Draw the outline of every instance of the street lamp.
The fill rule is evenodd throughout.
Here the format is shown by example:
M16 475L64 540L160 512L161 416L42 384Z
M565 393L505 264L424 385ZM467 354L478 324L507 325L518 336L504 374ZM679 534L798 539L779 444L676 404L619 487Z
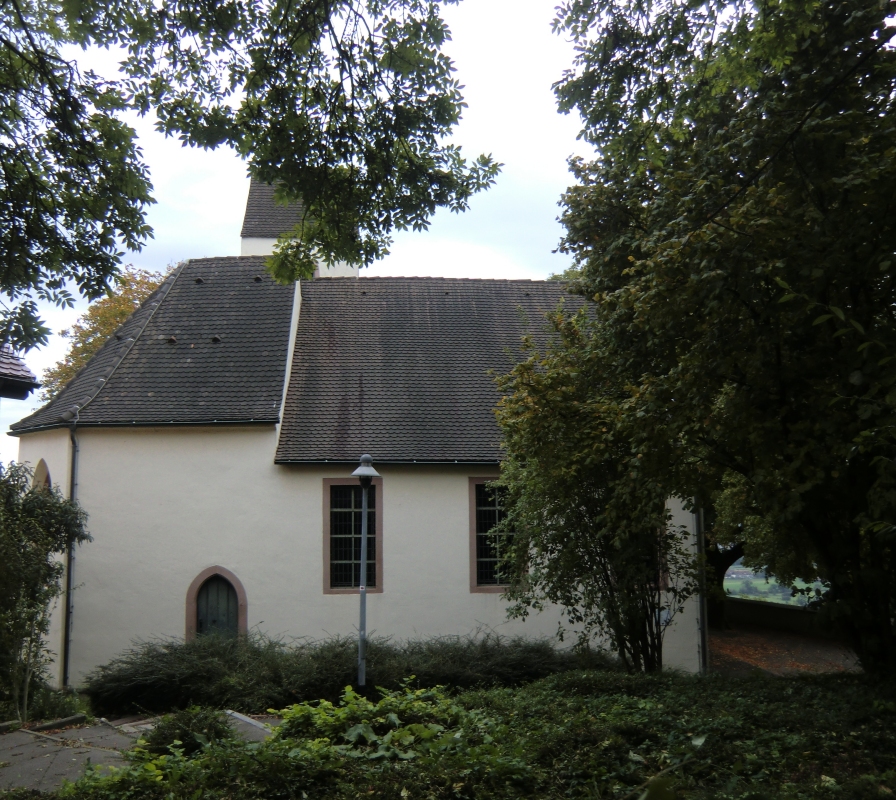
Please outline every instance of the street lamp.
M358 655L358 687L364 687L366 683L366 594L367 572L368 534L368 491L373 478L381 476L372 466L372 457L366 454L360 457L360 466L352 473L352 477L358 477L362 491L362 502L360 572L360 613Z

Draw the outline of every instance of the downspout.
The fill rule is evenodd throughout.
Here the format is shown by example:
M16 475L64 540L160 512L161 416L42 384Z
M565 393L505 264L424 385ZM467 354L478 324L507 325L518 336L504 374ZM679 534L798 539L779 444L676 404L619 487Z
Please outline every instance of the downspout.
M700 561L699 566L699 576L700 588L698 596L699 602L698 621L700 638L700 673L706 675L709 671L709 655L708 648L709 644L707 603L706 594L706 562L703 508L700 506L695 509L694 516L698 552Z
M63 642L62 689L66 689L69 685L70 659L73 617L74 566L75 556L75 545L73 541L69 546L67 557L65 590L66 606ZM79 449L79 444L76 432L76 428L78 420L78 411L76 410L70 426L70 435L72 447L71 454L69 498L72 502L76 502L78 483L77 476Z

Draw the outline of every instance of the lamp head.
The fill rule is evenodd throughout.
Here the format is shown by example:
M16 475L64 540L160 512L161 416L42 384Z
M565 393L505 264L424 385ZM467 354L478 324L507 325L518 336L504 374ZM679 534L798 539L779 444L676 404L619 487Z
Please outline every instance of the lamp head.
M361 456L360 461L360 465L352 474L353 477L359 478L362 486L369 486L373 478L381 477L372 465L372 459L370 455L366 454Z

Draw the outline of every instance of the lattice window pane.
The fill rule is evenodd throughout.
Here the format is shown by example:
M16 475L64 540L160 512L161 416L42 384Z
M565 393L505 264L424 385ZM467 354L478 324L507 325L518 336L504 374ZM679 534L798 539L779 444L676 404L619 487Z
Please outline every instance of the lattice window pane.
M506 577L502 574L502 561L507 544L508 534L495 535L491 533L492 529L503 520L505 512L504 507L505 491L501 488L493 488L483 484L476 484L476 506L475 510L476 528L476 577L477 585L502 585L507 583Z
M360 586L361 550L362 491L360 486L330 486L330 585L334 588L354 588ZM376 587L376 486L371 486L368 493L368 530L367 587Z

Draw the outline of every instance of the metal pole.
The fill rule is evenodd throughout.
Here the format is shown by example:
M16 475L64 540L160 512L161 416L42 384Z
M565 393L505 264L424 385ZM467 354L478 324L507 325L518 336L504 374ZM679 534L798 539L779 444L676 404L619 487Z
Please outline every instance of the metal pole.
M361 478L362 496L361 545L360 585L359 583L360 605L359 640L358 647L358 686L363 688L366 684L366 595L368 540L368 490L371 483L371 478Z

